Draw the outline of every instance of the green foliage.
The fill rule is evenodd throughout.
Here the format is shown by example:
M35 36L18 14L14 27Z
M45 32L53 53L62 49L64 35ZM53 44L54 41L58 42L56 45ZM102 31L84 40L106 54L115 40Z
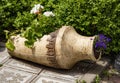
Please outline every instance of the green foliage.
M120 41L119 43L120 39L119 33L120 35L120 28L119 30L120 24L120 1L118 0L13 0L1 0L0 3L0 28L0 34L3 34L3 30L6 30L11 31L15 33L16 31L26 38L27 38L27 41L24 43L29 47L31 47L36 40L36 39L41 37L45 34L47 34L59 28L64 25L67 25L72 26L82 35L90 36L99 34L103 34L112 39L112 41L108 46L108 50L107 48L106 54L113 52L118 53L116 52L120 51ZM30 11L35 4L40 4L44 6L44 9L42 10L41 14L30 14ZM46 11L51 11L56 15L53 17L47 17L42 14Z
M119 37L120 32L120 28L119 30L120 24L120 6L120 1L118 0L74 0L64 0L66 1L61 1L61 4L59 4L59 8L58 6L55 11L56 11L57 18L58 18L62 26L63 25L70 25L74 27L80 34L87 35L89 35L102 34L100 33L104 34L112 39L112 41L108 46L107 52L105 53L112 51L112 52L116 52L120 51L120 43L118 42L120 39L120 35ZM63 5L64 4L66 5Z
M100 83L101 79L99 75L96 75L96 77L93 83Z
M76 83L79 83L79 81L80 80L76 79Z
M0 22L1 26L0 24L0 32L2 32L1 35L3 32L3 30L9 30L10 31L15 29L17 28L13 26L16 16L17 18L17 13L19 12L23 13L22 12L30 9L29 3L28 0L27 1L23 0L13 0L15 1L11 0L1 0L0 3L0 20L1 18Z
M19 34L20 34L29 40L24 43L29 47L31 47L36 40L36 38L43 36L43 34L45 34L55 30L54 28L56 26L52 23L50 23L55 21L54 19L54 21L49 18L47 18L43 16L39 16L34 14L30 14L30 11L35 4L40 4L44 5L45 9L44 8L43 12L45 11L49 11L54 9L55 7L54 3L55 5L57 1L58 0L13 0L15 1L11 0L1 0L0 3L0 20L1 18L0 22L1 26L0 24L0 33L1 31L0 35L6 34L6 38L8 38L12 35ZM7 42L7 46L9 43L10 42ZM12 45L10 43L10 45L8 47ZM51 29L49 28L50 26L51 28ZM9 34L10 36L8 36Z
M84 81L83 79L81 83L86 83L85 79Z
M4 66L2 65L4 64L0 64L0 67Z
M15 48L12 41L9 39L6 44L6 46L9 50L14 51Z

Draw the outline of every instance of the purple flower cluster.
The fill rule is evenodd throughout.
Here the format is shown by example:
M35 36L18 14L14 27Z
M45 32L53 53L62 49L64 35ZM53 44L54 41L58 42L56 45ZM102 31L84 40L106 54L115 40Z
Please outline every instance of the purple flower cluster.
M107 47L107 42L108 44L111 40L111 39L106 37L105 35L101 34L99 34L98 37L98 39L95 44L95 48L101 48L106 49Z

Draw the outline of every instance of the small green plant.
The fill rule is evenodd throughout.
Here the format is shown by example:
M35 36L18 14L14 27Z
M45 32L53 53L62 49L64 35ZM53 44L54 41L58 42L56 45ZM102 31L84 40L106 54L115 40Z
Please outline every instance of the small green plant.
M79 81L80 80L76 79L76 83L79 83Z
M103 72L103 76L107 77L109 79L111 76L119 74L116 70L112 68L113 69L108 69L104 71Z
M9 39L6 44L6 46L9 50L14 51L15 47L13 44L13 42Z
M83 79L81 83L88 83L84 80Z
M4 66L2 65L4 64L0 64L0 67Z
M87 83L85 82L87 81L83 80L80 82L80 80L78 79L76 79L76 83Z
M108 80L110 76L111 78L112 74L108 71L110 70L105 70L104 72L103 70L103 75L108 77Z
M100 83L101 79L99 75L96 75L96 77L93 83Z

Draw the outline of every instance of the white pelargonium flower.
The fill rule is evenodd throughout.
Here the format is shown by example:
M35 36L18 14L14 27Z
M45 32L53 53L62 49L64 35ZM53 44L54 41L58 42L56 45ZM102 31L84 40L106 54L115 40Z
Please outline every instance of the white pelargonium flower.
M45 8L41 5L39 4L35 5L34 6L37 10Z
M34 6L30 12L32 14L37 14L41 11L40 10L44 8L42 5L38 4L36 5L34 5Z
M48 17L51 16L55 16L55 14L51 11L46 11L48 12L45 12L42 14Z
M34 8L30 11L31 14L35 14L39 13L39 10L38 10Z

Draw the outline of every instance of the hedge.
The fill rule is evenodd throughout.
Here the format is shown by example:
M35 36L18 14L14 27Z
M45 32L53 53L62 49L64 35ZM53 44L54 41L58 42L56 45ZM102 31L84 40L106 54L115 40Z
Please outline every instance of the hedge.
M28 39L28 41L26 41L26 45L29 46L31 46L36 40L36 39L41 37L45 34L47 34L59 28L64 25L66 25L73 26L79 34L87 36L90 36L99 34L103 34L112 39L112 41L110 42L106 51L106 54L113 53L118 53L120 50L120 35L119 37L120 31L120 14L120 0L13 0L1 0L0 3L0 28L0 32L2 32L5 30L11 31L13 32L12 35L16 33L20 33L20 34ZM35 14L31 14L30 11L35 4L40 4L44 6L44 9L43 9L41 14L39 15ZM47 17L42 14L46 11L51 11L56 15L53 17ZM1 34L3 34L4 33L0 33Z

